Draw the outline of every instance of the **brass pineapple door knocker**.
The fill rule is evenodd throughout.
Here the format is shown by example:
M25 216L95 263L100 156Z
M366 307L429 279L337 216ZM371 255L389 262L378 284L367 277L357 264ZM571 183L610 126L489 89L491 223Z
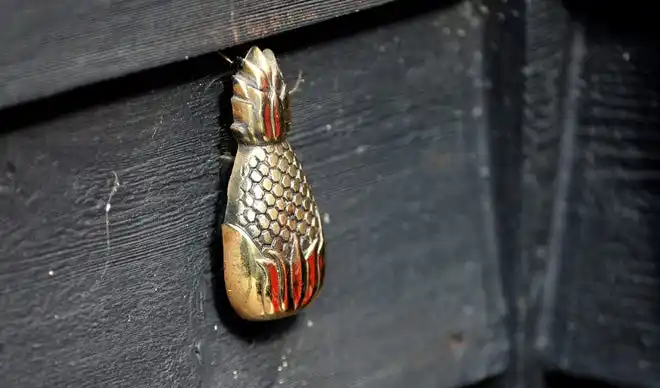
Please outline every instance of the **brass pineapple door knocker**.
M324 251L325 243L318 208L301 165L286 138L290 126L289 93L273 52L252 47L239 65L239 69L233 78L232 110L234 120L230 128L239 144L230 178L227 193L228 199L224 222L222 226L224 257L224 273L226 289L231 305L240 316L248 320L270 320L292 315L309 305L321 288L324 276Z

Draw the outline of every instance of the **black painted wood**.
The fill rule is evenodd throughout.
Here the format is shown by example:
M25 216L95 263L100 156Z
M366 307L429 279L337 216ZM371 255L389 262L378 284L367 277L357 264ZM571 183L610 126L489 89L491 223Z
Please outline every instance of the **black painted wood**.
M118 1L96 0L27 1L18 0L0 0L0 48L0 108L136 71L186 59L253 40L386 3L392 0L252 0L248 1L226 0L128 0Z
M6 124L0 138L0 226L3 251L0 262L0 387L139 386L308 387L448 387L472 383L505 371L509 344L505 328L491 177L490 140L485 109L483 73L484 11L468 2L443 6L409 2L387 6L262 42L278 50L285 75L291 83L302 69L305 81L293 102L295 124L291 137L322 208L328 244L327 280L320 298L299 318L272 324L250 324L237 320L227 305L219 274L221 252L216 233L223 211L223 199L229 165L222 157L234 147L227 131L226 63L214 54L81 89L3 111L0 121ZM346 26L361 26L368 17L373 28L347 31Z
M522 236L523 246L518 280L528 287L517 305L518 315L525 325L518 345L528 357L517 358L522 368L516 381L520 386L601 387L657 386L660 376L660 327L657 286L659 281L657 233L658 117L657 108L660 91L657 34L657 4L635 1L596 8L573 2L537 1L528 8L528 63L525 70L527 111L523 128L525 159L523 166L524 199Z
M514 325L514 342L515 355L509 372L510 384L515 387L544 387L544 368L538 355L537 340L539 336L539 318L544 307L544 296L554 293L554 282L544 283L548 267L552 265L549 254L553 231L552 226L556 204L565 204L565 199L557 189L562 136L573 120L564 116L565 110L575 104L567 99L575 93L575 77L570 78L568 70L572 57L571 47L572 29L570 15L560 2L553 0L540 0L527 4L525 12L524 48L526 63L519 71L524 80L524 99L521 131L520 162L518 174L521 201L519 230L516 235L520 244L517 263L514 267L511 285L517 302L512 306Z
M524 68L528 59L525 47L527 37L526 2L522 0L491 0L484 3L487 14L485 27L484 62L484 83L487 87L485 103L489 130L490 152L490 164L492 168L493 193L497 235L499 244L500 274L504 295L508 304L507 325L511 342L508 367L504 376L489 383L484 383L484 387L538 387L522 376L529 370L534 358L522 345L528 343L524 326L534 321L519 313L525 306L522 302L527 294L520 285L529 278L522 276L520 262L521 235L528 225L522 225L523 196L522 192L521 171L523 156L522 126L527 99L523 92L525 77Z
M573 124L567 127L561 155L561 164L564 205L555 207L555 224L560 226L553 236L552 265L548 272L548 283L555 284L545 301L539 336L539 347L552 365L563 371L616 384L639 386L655 386L660 379L660 274L658 236L658 171L660 83L660 57L655 37L659 31L655 20L641 16L635 25L620 17L617 7L594 13L568 7L574 19L579 21L572 38L573 88L578 91L573 108L565 111Z

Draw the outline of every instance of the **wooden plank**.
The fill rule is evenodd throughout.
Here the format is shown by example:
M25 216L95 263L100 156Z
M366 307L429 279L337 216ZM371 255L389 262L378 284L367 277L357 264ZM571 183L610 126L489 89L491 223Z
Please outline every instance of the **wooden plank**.
M515 166L525 166L516 170L517 186L509 185L509 196L516 192L520 205L519 222L516 226L516 248L519 252L512 271L510 283L517 302L511 304L515 336L515 361L508 372L509 386L530 387L545 387L544 379L547 366L539 360L537 344L539 328L539 319L542 315L544 293L553 291L555 285L549 284L542 288L539 280L546 277L548 267L552 266L548 253L551 239L554 205L562 202L557 199L557 178L563 133L572 118L567 118L564 111L573 86L567 68L571 58L571 20L562 3L554 0L540 0L524 5L525 13L520 12L525 31L517 36L523 36L525 43L520 45L525 57L524 69L510 73L523 77L524 85L522 96L524 102L510 105L521 106L520 142L516 147L521 158ZM553 387L563 385L547 385Z
M3 27L0 37L0 108L69 89L78 86L177 61L182 61L199 55L386 3L392 0L247 0L125 0L121 1L91 0L38 1L0 0L0 23Z
M660 100L660 46L656 39L658 28L652 11L657 5L622 10L618 7L605 7L596 11L565 4L575 25L572 36L566 93L572 101L564 107L562 115L567 118L563 134L552 232L549 242L546 293L539 325L537 343L545 362L556 366L557 371L570 376L587 377L605 383L627 386L654 386L660 379L660 267L658 263L660 230L658 177L660 173L658 128L660 121L660 113L657 108ZM582 387L587 383L576 381Z
M0 119L8 129L0 136L0 244L4 249L0 261L0 387L100 387L175 386L230 387L394 387L451 387L477 381L504 371L508 350L492 207L488 138L481 89L483 26L478 13L468 1L448 8L426 8L413 12L398 4L339 21L323 31L370 17L382 26L281 54L281 64L289 82L303 69L305 81L293 100L294 124L291 140L312 183L325 221L328 248L326 284L318 300L299 318L277 324L257 325L236 321L216 280L221 254L215 234L222 215L228 164L218 156L232 148L227 134L217 123L227 123L226 98L219 78L228 68L218 56L209 56L79 90L5 112ZM297 32L313 38L322 35L313 27Z

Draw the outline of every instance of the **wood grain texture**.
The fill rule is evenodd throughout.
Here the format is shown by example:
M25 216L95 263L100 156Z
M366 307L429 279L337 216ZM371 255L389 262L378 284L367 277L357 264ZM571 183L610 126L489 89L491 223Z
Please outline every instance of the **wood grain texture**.
M299 49L280 54L281 65L289 82L303 69L305 81L293 100L294 126L290 138L312 185L323 215L328 246L326 283L317 301L298 318L265 326L236 321L224 302L219 275L217 228L222 216L228 165L219 156L233 148L227 133L218 124L227 122L221 76L227 68L218 56L208 56L90 87L3 112L2 122L10 123L0 138L0 164L4 169L0 183L0 231L3 254L0 258L0 385L4 387L134 387L138 386L269 387L277 384L290 387L452 387L477 381L504 371L508 354L491 189L488 139L481 82L484 35L482 16L472 3L464 2L445 8L419 7L424 13L405 11L413 4L394 5L295 33L309 40L369 16L383 25L320 42L301 41ZM262 45L278 46L275 40Z
M199 55L386 3L392 0L251 0L247 1L227 0L128 0L118 1L96 0L32 1L14 0L0 0L0 23L3 27L0 36L0 107L12 105L72 88L172 62L181 61Z
M523 102L518 104L523 110L520 128L520 142L518 151L521 156L517 173L518 187L509 184L507 195L520 195L520 212L510 214L510 207L504 207L503 211L511 218L520 218L516 235L518 242L518 251L510 283L517 303L513 304L515 341L514 361L509 372L510 384L516 387L543 387L544 366L538 356L537 342L540 316L544 305L543 300L545 293L554 293L554 283L544 284L547 268L553 265L549 254L555 203L563 203L558 198L557 183L558 167L562 137L567 128L566 123L574 122L575 117L564 117L568 95L575 91L567 70L571 57L572 32L569 15L560 2L553 0L540 0L526 4L524 16L525 31L520 34L524 41L518 48L524 52L526 62L523 68L513 74L523 76Z
M525 11L539 3L526 4L524 0L489 0L484 3L488 10L485 19L484 77L488 87L485 101L490 139L490 156L492 171L494 210L497 221L496 228L498 238L503 292L509 305L507 326L510 330L511 346L509 366L504 376L493 384L503 387L539 387L539 385L523 381L523 374L535 360L521 345L528 345L531 341L525 327L534 320L527 318L525 298L527 294L521 285L530 278L522 276L524 266L520 265L521 236L525 236L529 229L521 225L523 202L520 177L523 157L522 136L523 110L528 106L524 94L524 71L525 61L530 59L525 51L525 43L529 38L524 27L538 27L526 23Z
M660 224L658 179L660 168L658 160L660 114L657 109L660 99L660 60L656 21L646 12L633 24L618 7L605 7L598 11L570 6L572 17L578 25L572 42L580 50L573 50L571 62L577 67L573 81L574 109L565 109L564 116L574 116L573 126L567 126L568 141L562 143L560 191L563 184L564 195L557 201L550 253L554 265L548 272L547 284L554 284L549 298L545 298L538 343L548 363L569 374L588 377L623 386L656 386L660 378L660 298L657 287L660 282L658 232Z
M131 97L93 110L79 111L3 137L1 142L3 163L2 232L3 255L0 264L1 343L3 347L0 376L4 387L191 386L198 379L194 361L195 330L202 320L199 309L200 279L206 267L204 250L211 231L218 169L213 99L197 97L202 89L187 85ZM120 184L112 196L115 172ZM180 104L167 104L176 99Z

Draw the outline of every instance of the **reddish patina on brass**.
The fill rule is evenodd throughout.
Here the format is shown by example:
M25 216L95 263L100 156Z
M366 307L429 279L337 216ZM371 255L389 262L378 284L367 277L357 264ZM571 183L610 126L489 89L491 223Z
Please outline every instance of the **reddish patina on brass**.
M234 121L231 127L239 145L228 187L228 200L223 229L225 280L230 301L235 310L246 320L270 320L294 314L312 302L322 285L324 276L323 260L325 243L318 207L301 165L286 138L290 128L289 95L273 52L252 47L242 62L240 69L234 77L232 104Z

